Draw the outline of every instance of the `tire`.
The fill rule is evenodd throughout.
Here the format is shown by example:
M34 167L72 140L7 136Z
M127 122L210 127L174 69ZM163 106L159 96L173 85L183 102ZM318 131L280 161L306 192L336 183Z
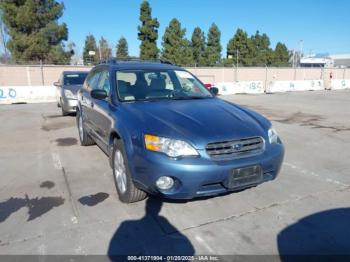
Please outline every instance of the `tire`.
M61 112L62 116L67 116L69 113L64 110L62 106L61 108Z
M76 115L79 138L79 139L81 146L87 146L94 145L95 143L93 139L91 137L85 130L83 125L83 121L82 117L80 113L80 111L77 111Z
M115 139L113 145L112 158L112 162L113 176L116 188L120 201L124 203L131 203L135 202L140 201L146 198L147 194L143 191L137 188L134 184L132 180L131 174L129 169L127 157L125 151L122 140ZM124 170L124 179L121 174ZM124 189L121 183L121 179L124 184ZM119 179L117 174L119 173Z

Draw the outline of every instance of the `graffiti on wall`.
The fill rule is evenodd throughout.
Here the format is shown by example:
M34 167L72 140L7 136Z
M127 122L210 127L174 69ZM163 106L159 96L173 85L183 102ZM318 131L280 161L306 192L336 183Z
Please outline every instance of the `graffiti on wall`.
M335 90L340 89L346 89L350 88L350 79L332 79L331 82L331 88Z
M24 103L52 102L56 101L56 86L0 86L0 104Z
M267 93L280 92L298 91L319 90L323 90L324 88L324 81L322 80L296 80L292 81L270 81L267 87Z
M17 93L15 89L11 88L4 89L0 87L0 99L8 99L10 98L15 99L17 95Z
M264 93L263 82L261 81L240 81L236 82L222 82L216 83L213 85L219 89L219 94L222 95L236 94L243 93L254 93L252 94Z
M259 90L259 91L263 89L262 82L260 81L256 82L258 81L253 82L249 83L249 89L252 90Z

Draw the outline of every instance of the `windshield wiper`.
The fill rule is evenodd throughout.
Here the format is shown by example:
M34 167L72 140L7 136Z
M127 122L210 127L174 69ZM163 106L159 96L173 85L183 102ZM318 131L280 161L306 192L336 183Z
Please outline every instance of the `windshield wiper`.
M200 99L213 98L210 96L175 96L171 97L153 97L142 99L136 99L132 101L150 102L154 102L162 100L185 100Z
M212 97L210 96L173 96L175 97L171 97L171 99L176 100L184 100L199 99L204 99Z
M134 101L149 102L163 100L167 100L171 98L167 97L149 97L151 98L139 99L135 99Z

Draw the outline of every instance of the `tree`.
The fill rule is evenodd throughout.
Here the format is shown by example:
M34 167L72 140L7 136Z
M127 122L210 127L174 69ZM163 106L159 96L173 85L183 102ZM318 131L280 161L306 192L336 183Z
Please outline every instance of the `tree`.
M108 44L107 40L102 37L101 38L99 42L99 55L101 60L106 60L112 57L112 51Z
M193 32L192 35L191 40L191 44L193 55L193 59L195 63L197 66L201 66L205 65L205 39L204 32L198 27L196 27Z
M184 38L181 50L182 54L181 59L179 64L185 66L193 66L195 63L193 57L193 52L191 44L191 41L187 40L189 39Z
M221 32L220 31L215 23L213 23L210 28L208 32L207 40L207 44L205 54L206 64L209 66L213 66L221 62L221 53L222 49L220 41L221 36Z
M73 42L69 42L67 45L68 49L72 55L74 55L76 46L77 45Z
M79 49L74 42L70 42L67 46L70 51L72 55L70 63L73 65L77 65L82 63L82 54L81 54Z
M9 31L10 40L8 41L7 48L11 51L12 57L17 63L32 62L39 62L40 60L46 63L68 63L70 60L70 52L65 51L63 43L68 37L68 30L66 24L59 24L58 20L63 14L64 5L53 0L40 1L34 0L0 0L0 8L3 12L3 20Z
M83 53L83 58L84 64L97 64L98 60L99 62L99 57L98 50L95 38L92 34L90 34L86 36L84 48ZM91 51L96 53L94 55L90 55L89 52Z
M120 59L124 59L129 57L128 50L128 45L127 40L123 37L121 37L118 42L116 48L116 57Z
M141 5L140 12L140 16L139 18L141 22L141 26L138 26L138 38L141 42L140 49L140 58L147 60L156 59L158 56L159 50L157 47L158 32L159 24L158 20L156 18L152 18L151 13L151 8L148 1L144 0Z
M274 52L274 54L273 65L278 66L288 66L289 64L290 54L285 44L278 42L276 45Z
M247 66L249 66L253 64L254 54L254 50L253 41L249 38L248 37L247 33L241 29L237 29L237 30L233 38L230 39L227 45L227 58L231 60L233 64L241 64Z
M162 59L166 60L178 65L189 65L193 63L192 51L190 42L185 38L186 29L181 29L181 24L178 20L174 18L170 22L164 33L163 38L162 47Z
M253 58L252 61L252 65L255 66L262 66L271 65L273 61L273 51L270 47L270 40L268 36L265 33L261 35L259 31L257 31L255 35L251 36L251 40L253 45L253 48L251 56Z

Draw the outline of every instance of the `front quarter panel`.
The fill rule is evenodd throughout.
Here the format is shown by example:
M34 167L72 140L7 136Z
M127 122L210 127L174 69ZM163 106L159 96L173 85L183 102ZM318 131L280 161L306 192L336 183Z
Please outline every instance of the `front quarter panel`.
M112 151L113 141L113 134L117 134L118 137L123 140L124 145L128 158L129 162L131 161L135 147L139 145L141 137L140 127L136 123L132 116L128 115L123 108L123 104L120 103L119 105L113 107L111 111L112 119L112 124L109 137L110 139L109 143Z

